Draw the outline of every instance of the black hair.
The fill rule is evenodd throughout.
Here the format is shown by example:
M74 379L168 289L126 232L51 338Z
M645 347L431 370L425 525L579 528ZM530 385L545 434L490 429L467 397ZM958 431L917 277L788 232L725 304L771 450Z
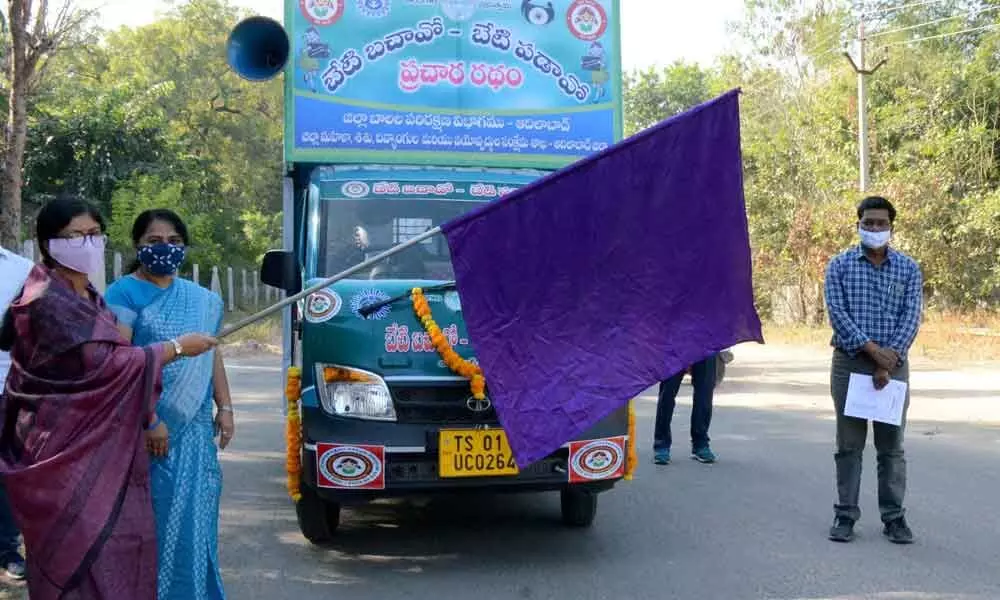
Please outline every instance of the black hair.
M60 232L76 217L84 215L90 216L99 224L101 232L105 233L106 227L104 219L97 207L81 197L71 194L63 194L43 206L36 217L36 238L41 255L43 264L51 268L55 267L57 263L52 258L48 249L48 242L59 237Z
M145 234L153 223L157 221L165 222L171 224L183 241L186 247L190 245L190 239L188 230L186 225L179 215L168 209L150 209L139 214L133 224L131 232L132 241L134 246L138 246L141 239ZM128 273L134 273L140 266L140 262L136 259L129 265Z
M51 268L55 267L57 263L53 260L48 248L48 242L59 237L60 232L76 217L86 215L92 217L98 224L102 233L106 231L106 225L102 215L95 205L76 195L65 193L44 205L36 216L36 238L41 255L43 264ZM13 314L9 307L5 307L3 319L0 329L0 350L9 352L13 346L15 333L14 329Z
M880 196L870 196L863 199L858 206L857 211L858 219L861 220L863 213L867 210L888 210L890 223L894 223L896 216L896 209L888 199Z

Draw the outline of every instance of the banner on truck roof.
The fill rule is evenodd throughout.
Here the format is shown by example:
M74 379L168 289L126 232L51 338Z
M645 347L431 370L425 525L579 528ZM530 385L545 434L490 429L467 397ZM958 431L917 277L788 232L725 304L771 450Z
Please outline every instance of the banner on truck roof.
M286 73L286 160L290 162L373 162L558 168L601 150L622 139L619 0L286 0L286 26L292 39L293 54Z

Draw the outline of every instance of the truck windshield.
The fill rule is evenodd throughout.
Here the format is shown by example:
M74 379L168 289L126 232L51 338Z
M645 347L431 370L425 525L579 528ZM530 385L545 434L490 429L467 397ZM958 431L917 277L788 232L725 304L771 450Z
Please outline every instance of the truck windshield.
M345 200L336 199L320 202L320 227L317 243L317 276L326 277L334 275L378 254L463 214L475 207L478 203L457 201L394 199L381 199ZM443 236L435 236L353 276L357 279L408 279L449 280L454 278L447 243Z

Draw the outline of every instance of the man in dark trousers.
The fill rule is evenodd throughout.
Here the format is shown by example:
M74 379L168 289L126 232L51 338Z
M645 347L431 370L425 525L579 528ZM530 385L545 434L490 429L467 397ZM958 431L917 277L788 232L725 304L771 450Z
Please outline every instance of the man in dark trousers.
M875 196L864 199L857 208L859 244L833 258L827 268L825 286L826 308L833 331L832 342L831 392L836 412L836 474L839 500L835 507L835 520L828 535L831 540L845 543L853 539L855 522L860 518L859 500L863 451L866 444L868 420L844 415L850 375L854 373L872 376L875 389L883 389L892 379L908 383L909 373L908 352L917 334L921 320L923 284L920 268L914 260L889 246L896 215L894 206L885 198ZM904 516L903 502L906 484L906 465L903 449L906 409L909 403L909 391L907 387L902 424L898 426L872 421L872 429L877 456L878 500L884 535L893 543L912 544L913 536Z
M690 429L692 448L692 458L703 463L713 463L718 459L710 448L708 432L712 414L713 393L716 382L716 374L718 355L714 354L690 367L693 390L693 404ZM684 370L667 380L661 382L657 406L654 435L654 464L665 465L670 462L671 434L671 423L676 404L676 400L685 372Z

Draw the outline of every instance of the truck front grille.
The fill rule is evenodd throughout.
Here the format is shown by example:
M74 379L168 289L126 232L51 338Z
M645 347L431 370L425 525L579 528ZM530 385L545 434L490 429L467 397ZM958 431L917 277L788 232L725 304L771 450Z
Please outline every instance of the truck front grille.
M497 424L495 409L491 406L486 410L477 412L470 409L467 402L472 393L467 382L459 385L436 386L390 385L390 391L394 401L398 422L416 424Z

